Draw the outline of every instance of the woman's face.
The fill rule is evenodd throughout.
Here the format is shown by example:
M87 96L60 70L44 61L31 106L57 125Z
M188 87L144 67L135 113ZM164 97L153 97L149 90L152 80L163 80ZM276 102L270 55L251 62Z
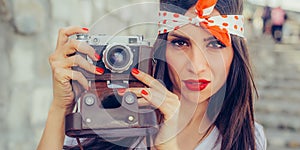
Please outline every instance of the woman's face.
M219 90L225 82L227 78L229 69L233 58L233 47L226 47L217 39L211 34L203 28L189 24L169 33L167 39L166 56L166 60L168 64L169 72L171 80L174 85L173 88L173 92L178 95L181 99L196 103L200 103L205 101ZM189 17L196 17L194 10L194 6L187 11L185 15ZM214 10L212 15L220 15L218 11Z

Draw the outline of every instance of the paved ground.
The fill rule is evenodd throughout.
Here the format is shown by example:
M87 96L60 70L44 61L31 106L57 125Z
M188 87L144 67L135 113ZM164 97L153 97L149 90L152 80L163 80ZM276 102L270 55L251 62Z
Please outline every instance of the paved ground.
M259 98L255 105L256 109L255 116L256 114L256 120L264 126L268 142L268 150L300 150L300 47L297 43L293 44L286 44L286 42L281 44L275 44L270 36L262 35L264 36L249 39L249 44L254 67L257 86L258 86ZM288 39L284 40L288 42Z

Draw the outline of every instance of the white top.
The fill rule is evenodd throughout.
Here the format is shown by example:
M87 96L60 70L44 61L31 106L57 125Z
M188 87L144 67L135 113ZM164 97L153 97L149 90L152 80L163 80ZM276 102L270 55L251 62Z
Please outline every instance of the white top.
M220 134L218 129L215 126L214 128L210 134L194 149L197 150L219 150L221 147L222 137L217 143L216 143L216 142L219 135ZM255 129L256 145L256 149L259 150L266 150L267 143L263 128L264 127L255 122ZM211 143L215 143L217 144L213 144Z
M219 136L219 131L217 127L214 127L210 134L194 149L197 150L219 150L221 147L222 137L216 144L217 139ZM256 146L257 150L266 150L267 145L267 141L264 133L263 126L255 122L255 128ZM75 138L71 138L67 136L66 137L64 143L64 145L73 146L77 145ZM146 149L144 144L142 142L138 147L142 149L144 148ZM80 141L83 141L85 139L80 139Z

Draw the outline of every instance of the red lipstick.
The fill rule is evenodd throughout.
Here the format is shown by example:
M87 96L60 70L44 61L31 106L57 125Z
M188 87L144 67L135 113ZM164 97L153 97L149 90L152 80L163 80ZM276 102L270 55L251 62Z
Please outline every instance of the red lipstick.
M185 85L189 90L194 91L201 91L205 89L210 82L211 81L208 81L204 79L195 80L189 79L190 80L186 80L182 81L186 84Z

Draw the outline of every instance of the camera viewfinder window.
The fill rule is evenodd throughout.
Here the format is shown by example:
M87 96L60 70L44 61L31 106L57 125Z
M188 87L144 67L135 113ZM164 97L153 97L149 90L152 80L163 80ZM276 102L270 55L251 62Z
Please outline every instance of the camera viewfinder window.
M137 38L129 38L129 42L130 44L137 43Z

